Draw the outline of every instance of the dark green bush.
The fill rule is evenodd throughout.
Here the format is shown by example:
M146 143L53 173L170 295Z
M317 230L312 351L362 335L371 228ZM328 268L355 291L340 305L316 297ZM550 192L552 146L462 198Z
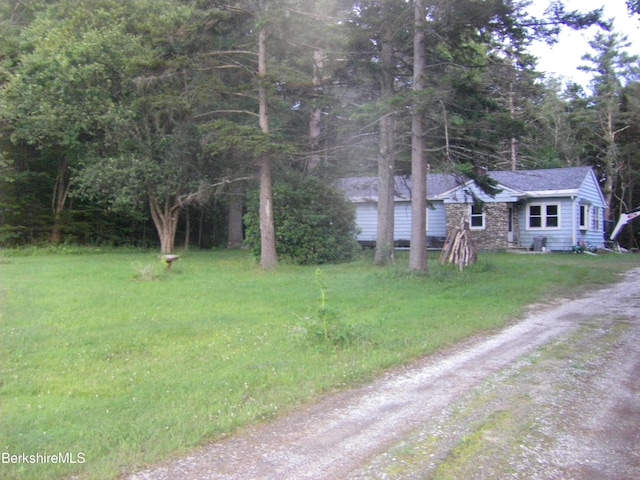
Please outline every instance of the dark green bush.
M352 204L339 192L319 179L297 175L288 175L285 179L275 183L273 187L273 201L276 236L276 249L279 257L304 265L345 262L351 260L359 248L355 239L356 233L355 210ZM246 240L255 256L260 255L260 239L257 194L251 201L249 213L245 216L246 232Z

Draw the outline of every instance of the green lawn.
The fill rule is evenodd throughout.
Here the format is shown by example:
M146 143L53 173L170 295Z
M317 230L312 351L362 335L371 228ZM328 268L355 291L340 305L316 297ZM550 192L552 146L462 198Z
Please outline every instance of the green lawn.
M561 295L573 295L617 279L616 273L640 265L640 257L615 255L597 256L563 254L522 256L505 254L482 254L478 264L462 273L437 265L437 259L431 259L429 276L406 275L406 258L402 255L396 268L373 268L369 257L347 265L326 265L319 276L315 268L285 265L272 272L262 272L245 251L186 252L169 272L161 266L155 253L129 252L18 255L9 251L0 256L0 450L3 456L0 479L52 479L76 474L88 478L111 478L228 434L249 423L264 421L331 390L366 381L384 370L432 352L479 331L494 329L519 316L526 304ZM79 455L77 463L44 463L10 462L8 455ZM330 340L323 340L323 321L332 324ZM326 295L326 311L319 311L322 290Z

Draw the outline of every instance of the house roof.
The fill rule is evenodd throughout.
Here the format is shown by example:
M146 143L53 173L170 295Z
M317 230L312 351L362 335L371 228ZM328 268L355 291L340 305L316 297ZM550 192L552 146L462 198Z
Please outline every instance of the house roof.
M496 180L501 185L525 192L575 191L579 190L585 179L592 171L591 167L571 167L567 168L515 171L502 171L490 172L490 176Z
M506 189L521 197L562 196L576 194L588 175L593 175L592 167L571 167L566 168L512 171L491 171L487 174L499 183L500 188ZM378 196L377 183L377 177L352 177L340 179L336 186L341 190L354 202L366 202L377 201ZM469 184L470 180L464 179L452 174L428 174L427 179L427 198L433 200L443 198L456 190ZM395 195L396 201L404 200L409 201L411 197L411 178L407 176L395 176Z
M336 184L337 188L343 191L353 201L360 202L377 201L378 195L378 177L350 177L339 179ZM429 199L438 196L462 184L452 175L442 174L429 174L427 177L427 190ZM407 176L395 176L395 196L396 200L411 200L411 177Z

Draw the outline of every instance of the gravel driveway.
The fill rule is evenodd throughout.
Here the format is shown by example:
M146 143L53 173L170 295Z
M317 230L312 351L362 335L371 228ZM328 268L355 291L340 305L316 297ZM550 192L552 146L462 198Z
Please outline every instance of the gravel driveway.
M371 385L333 395L291 415L195 451L191 455L130 476L128 480L265 479L467 479L640 479L640 268L626 274L619 284L551 305L532 307L529 316L492 336L480 337L387 375Z

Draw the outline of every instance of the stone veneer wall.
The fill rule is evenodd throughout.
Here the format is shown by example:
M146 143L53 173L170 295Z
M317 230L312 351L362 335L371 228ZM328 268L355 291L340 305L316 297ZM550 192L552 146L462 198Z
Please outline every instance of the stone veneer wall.
M507 204L503 203L485 203L483 208L485 213L485 230L471 230L472 237L477 248L481 250L506 250L508 247L508 238L509 212ZM470 204L446 204L447 234L460 226L462 216L469 221L470 211Z

